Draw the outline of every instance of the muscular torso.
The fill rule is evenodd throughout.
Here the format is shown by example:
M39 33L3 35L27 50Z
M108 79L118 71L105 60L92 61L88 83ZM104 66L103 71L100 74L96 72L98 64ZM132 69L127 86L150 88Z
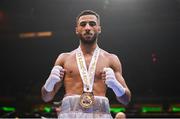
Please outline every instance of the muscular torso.
M64 59L62 65L63 67L66 71L64 78L64 82L65 92L66 94L64 95L72 95L76 94L81 95L83 91L83 84L80 75L78 67L76 60L76 53L77 52L73 51L72 52L64 54ZM109 53L106 52L102 50L100 50L100 52L96 67L95 76L94 80L93 91L94 95L101 96L105 96L106 90L106 86L104 82L101 77L101 73L105 67L110 67L108 58ZM88 68L92 57L92 55L88 54L84 56L86 64L87 69Z

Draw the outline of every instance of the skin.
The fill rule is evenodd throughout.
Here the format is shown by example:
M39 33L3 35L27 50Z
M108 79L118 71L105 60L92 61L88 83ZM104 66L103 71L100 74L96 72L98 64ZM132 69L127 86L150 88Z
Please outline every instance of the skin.
M118 112L115 117L115 119L126 119L126 115L122 112Z
M51 92L47 92L42 86L42 97L44 101L48 102L52 100L55 95L58 91L62 84L63 83L64 83L65 89L65 96L70 95L81 95L83 91L83 84L80 75L77 63L76 62L76 49L72 51L67 53L63 53L59 55L55 63L55 65L59 65L63 67L65 69L60 72L60 77L63 78L63 81L58 82L55 86L53 91ZM122 97L117 97L117 100L123 104L128 104L131 98L131 94L122 76L122 70L120 61L116 55L112 54L109 53L101 49L100 52L96 67L94 82L93 88L93 92L95 96L105 96L107 88L106 84L105 83L105 72L102 70L106 67L109 67L113 69L116 78L122 85L125 89L125 93ZM98 34L101 33L101 28L96 16L92 15L83 15L85 16L81 16L77 22L76 31L77 36L80 38L80 46L84 55L87 69L88 68L93 54L93 52L97 45L97 42ZM84 21L88 22L91 21L97 22L95 26L91 26L87 23L84 27L79 24Z

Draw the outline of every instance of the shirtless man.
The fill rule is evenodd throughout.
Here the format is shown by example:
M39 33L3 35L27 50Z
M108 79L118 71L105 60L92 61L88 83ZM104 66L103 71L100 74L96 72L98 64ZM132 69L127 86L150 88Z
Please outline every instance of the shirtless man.
M114 92L119 102L126 105L128 104L131 98L131 94L122 76L122 71L121 64L117 56L113 54L111 54L104 50L99 48L97 44L98 36L101 32L100 19L99 15L93 11L89 10L84 10L78 15L76 22L77 26L76 27L76 33L80 40L79 48L67 53L63 53L59 55L51 72L48 79L47 79L45 84L42 88L41 93L42 91L42 99L46 102L51 101L64 82L65 91L65 95L62 102L61 109L61 113L57 116L60 118L112 118L109 111L109 101L105 96L107 87L111 88ZM90 69L93 74L88 74ZM85 100L86 99L90 99L87 101L82 99L83 96ZM86 104L81 104L80 102L84 103ZM93 71L93 66L95 67ZM82 94L87 94L85 96Z

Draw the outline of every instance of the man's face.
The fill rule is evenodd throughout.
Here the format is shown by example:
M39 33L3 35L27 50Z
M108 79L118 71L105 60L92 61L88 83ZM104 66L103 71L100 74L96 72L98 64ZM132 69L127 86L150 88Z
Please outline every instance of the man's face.
M79 37L81 41L82 42L88 44L94 43L95 42L97 38L99 33L101 32L101 28L99 24L96 16L94 15L84 15L82 16L81 16L77 22L76 33Z

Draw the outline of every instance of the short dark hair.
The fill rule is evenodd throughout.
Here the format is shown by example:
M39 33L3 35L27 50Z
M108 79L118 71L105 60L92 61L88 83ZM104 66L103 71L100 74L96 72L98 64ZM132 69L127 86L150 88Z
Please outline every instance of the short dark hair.
M100 25L100 16L95 12L91 10L83 10L76 18L76 23L77 23L80 17L84 15L92 15L96 16L97 19Z

